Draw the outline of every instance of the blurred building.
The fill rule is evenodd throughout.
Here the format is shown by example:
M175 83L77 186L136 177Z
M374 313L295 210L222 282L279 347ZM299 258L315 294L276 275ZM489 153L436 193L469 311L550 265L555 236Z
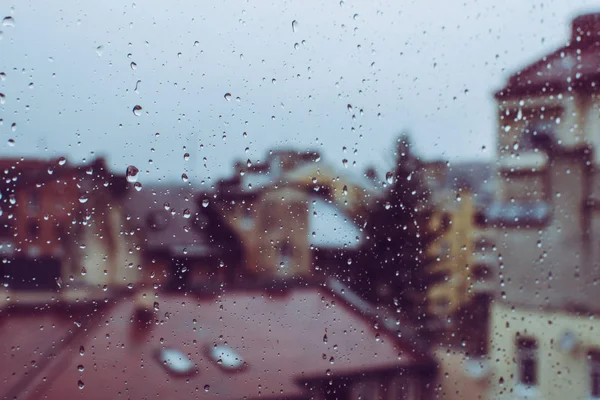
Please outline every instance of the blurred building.
M221 182L214 194L205 196L198 200L212 217L213 225L211 231L220 231L220 240L215 240L223 249L226 268L237 269L232 278L239 280L245 275L249 281L296 278L314 279L339 272L350 264L363 239L363 233L361 228L362 212L368 199L376 194L372 183L365 181L365 187L360 186L355 180L337 175L315 152L272 151L265 162L236 166L237 175L228 180Z
M6 361L0 367L0 394L1 398L38 399L60 399L82 397L87 399L124 398L149 399L193 398L238 399L355 399L359 398L423 400L431 398L432 388L430 384L435 373L435 364L418 337L408 336L392 321L383 320L347 288L336 281L330 281L326 286L289 288L279 292L249 291L229 291L213 297L201 297L179 294L139 292L140 298L146 296L150 303L127 297L100 303L84 302L77 305L28 308L13 306L1 310L0 352Z
M600 156L600 68L600 13L581 16L573 20L571 37L568 44L534 62L510 77L506 86L496 93L498 104L498 165L501 176L495 202L486 212L487 223L495 226L499 232L496 245L501 256L501 266L493 274L499 274L500 283L491 311L491 334L490 359L495 361L495 375L491 398L590 399L600 397L600 322L597 318L600 314L600 176L597 169Z
M196 191L192 188L172 185L144 185L143 191L129 191L125 204L130 223L134 228L140 245L143 268L140 272L140 280L146 284L158 285L164 289L187 289L192 287L196 289L209 290L225 281L224 269L219 269L218 249L211 241L211 233L208 229L208 216L204 208L198 204Z
M486 163L459 163L450 166L444 162L431 162L425 164L433 211L431 218L431 229L436 238L428 248L428 256L432 261L427 267L430 275L428 286L428 314L433 317L432 328L456 330L456 324L469 316L458 313L471 314L474 300L478 303L485 301L481 296L488 295L492 288L488 281L497 259L492 252L493 233L478 221L479 212L488 206L494 182L490 165Z
M123 199L127 190L126 178L109 172L103 159L98 159L87 165L73 166L62 159L56 160L1 160L3 179L0 189L2 196L0 200L1 211L0 220L2 245L0 251L4 258L0 267L5 286L13 301L23 301L59 291L61 297L85 295L100 297L109 285L112 289L124 288L136 279L138 259L133 249L133 240L128 234L127 223L123 209ZM83 292L77 292L79 288L86 288Z

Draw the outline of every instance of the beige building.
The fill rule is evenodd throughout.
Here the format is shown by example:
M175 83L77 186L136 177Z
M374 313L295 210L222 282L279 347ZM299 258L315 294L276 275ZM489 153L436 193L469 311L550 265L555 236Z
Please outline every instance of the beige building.
M572 36L568 44L516 73L496 95L498 103L498 165L501 178L494 205L487 210L487 223L497 228L496 244L499 255L497 294L491 310L491 339L489 356L494 369L490 393L492 399L593 399L600 398L600 211L598 206L600 198L600 86L600 13L578 17L573 22Z
M375 196L374 187L339 175L314 152L275 151L270 153L265 161L246 167L240 163L235 167L240 173L229 180L221 182L216 193L206 199L209 214L213 211L225 224L213 225L212 231L220 231L221 240L217 240L224 248L222 254L227 268L231 267L236 269L234 280L245 274L253 278L245 281L255 281L301 277L309 279L323 277L329 264L347 265L349 255L358 248L363 239L363 234L357 223L371 196Z

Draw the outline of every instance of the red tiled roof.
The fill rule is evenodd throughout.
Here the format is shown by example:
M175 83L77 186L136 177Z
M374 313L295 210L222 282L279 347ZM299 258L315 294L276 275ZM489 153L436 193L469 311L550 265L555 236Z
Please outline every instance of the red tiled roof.
M78 328L72 324L78 335L64 345L57 356L36 370L25 389L20 391L19 398L36 399L55 399L84 398L88 399L127 398L203 398L236 399L262 397L287 398L301 396L304 392L299 380L352 374L358 372L428 365L428 360L414 354L408 345L382 331L377 331L370 321L360 316L338 297L325 289L305 288L292 290L276 297L260 292L229 293L213 298L200 298L189 295L160 295L157 321L144 325L134 319L135 303L128 297L96 312L97 318ZM65 326L39 331L40 317L8 317L0 334L6 359L11 346L21 343L19 361L0 367L0 377L11 377L5 386L23 377L30 359L45 358L48 354L36 354L36 348L46 349L64 336ZM186 378L173 376L152 356L160 348L175 348L188 355L197 366L199 372ZM224 343L236 350L247 363L247 368L238 372L226 372L205 355L205 347ZM27 333L21 338L14 335L24 329ZM78 353L81 345L85 350L83 357ZM84 382L83 390L79 388L78 381ZM78 365L83 365L83 373L78 370Z
M558 93L569 90L598 90L600 74L600 14L591 14L578 17L573 22L573 31L571 41L566 45L519 71L510 77L506 86L495 94L497 98L507 98L535 94L547 94Z

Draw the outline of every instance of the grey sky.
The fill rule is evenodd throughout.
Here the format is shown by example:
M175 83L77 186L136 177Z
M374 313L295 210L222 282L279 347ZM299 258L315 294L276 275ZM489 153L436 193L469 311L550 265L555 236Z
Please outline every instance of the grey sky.
M269 148L285 146L318 148L329 162L341 169L344 157L350 161L348 169L361 173L369 163L383 168L389 164L393 138L402 129L410 129L419 152L427 158L471 159L492 158L496 118L492 94L510 73L539 56L565 43L569 36L569 22L574 15L591 9L593 1L435 1L431 0L383 2L340 0L322 2L155 1L119 2L4 2L0 7L2 17L12 15L15 26L1 26L0 70L7 74L0 87L6 98L0 109L0 156L66 156L75 163L94 154L107 156L112 167L123 172L130 163L143 170L140 182L177 179L186 171L195 185L230 173L234 159L260 160ZM131 110L138 104L144 108L138 117ZM292 20L299 22L295 33L292 29ZM225 92L232 95L230 102L224 99ZM192 156L184 162L186 151Z

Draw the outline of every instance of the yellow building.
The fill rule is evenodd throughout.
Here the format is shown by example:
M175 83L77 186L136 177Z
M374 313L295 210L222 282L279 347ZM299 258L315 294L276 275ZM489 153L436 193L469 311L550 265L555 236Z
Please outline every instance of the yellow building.
M489 358L494 369L490 387L490 399L595 399L600 398L600 276L600 176L598 167L600 159L600 93L598 65L600 54L600 13L577 17L573 22L572 36L569 43L510 77L506 86L496 94L498 105L498 165L501 178L494 205L486 211L487 222L498 230L496 245L501 256L501 264L495 273L500 277L495 300L491 308L491 330Z
M428 288L428 309L430 314L444 319L453 314L469 300L468 281L470 260L472 252L471 233L473 229L473 217L475 213L474 201L470 193L466 192L456 196L452 190L446 190L441 196L437 196L436 205L432 219L432 230L441 235L429 246L428 254L435 261L427 267L430 277Z

